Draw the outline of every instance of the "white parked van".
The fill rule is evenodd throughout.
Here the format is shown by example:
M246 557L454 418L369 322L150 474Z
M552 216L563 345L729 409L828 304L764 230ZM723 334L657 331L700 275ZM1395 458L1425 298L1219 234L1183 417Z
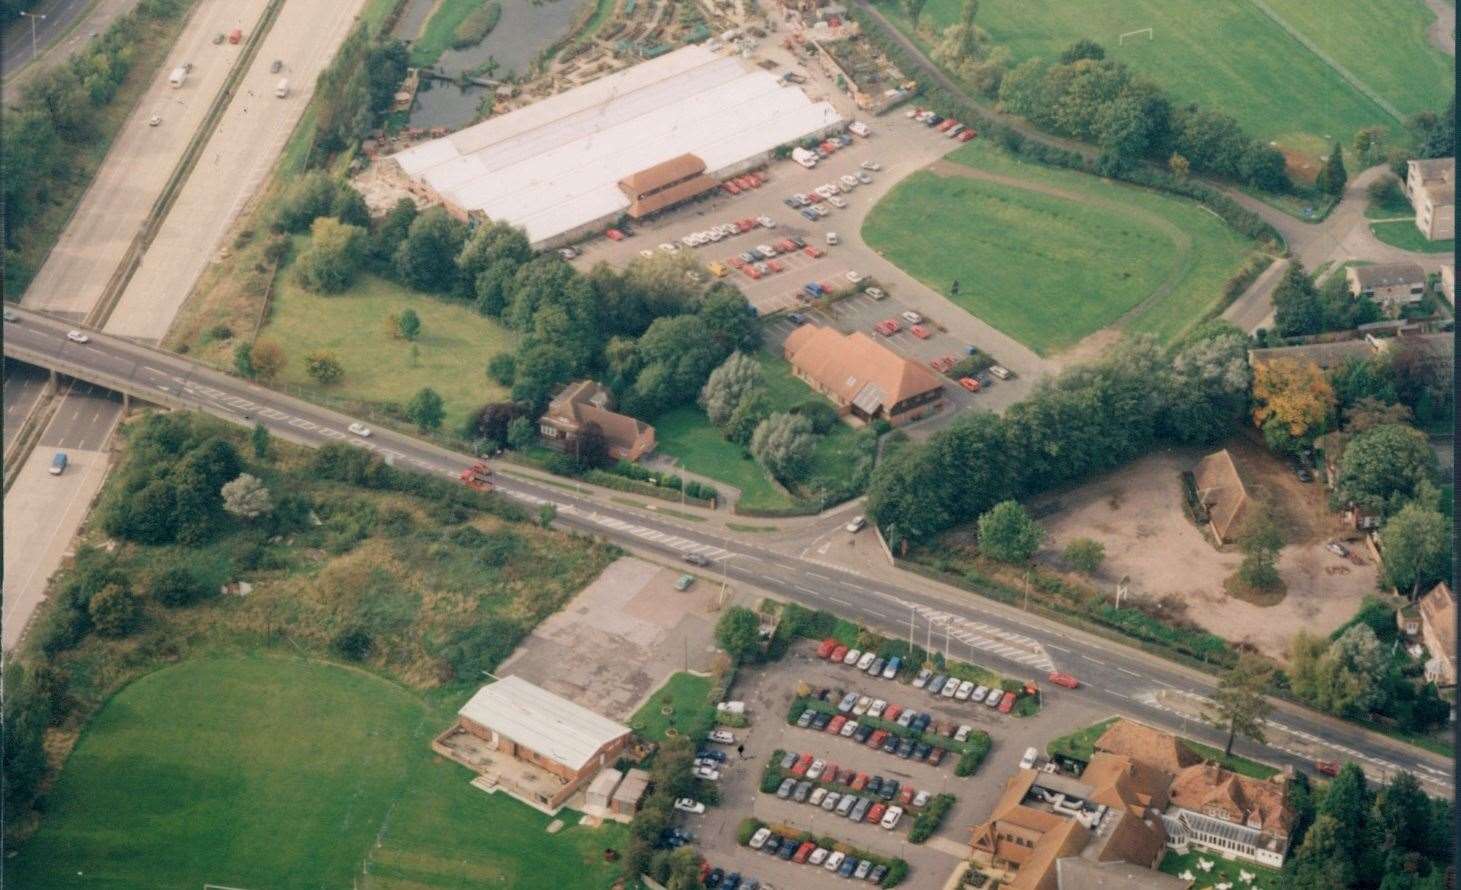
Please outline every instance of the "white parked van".
M289 80L286 78L280 80L276 86L275 93L276 97L281 98L286 98L289 93Z
M169 77L169 83L174 88L180 88L184 83L189 72L187 66L179 66L172 71Z

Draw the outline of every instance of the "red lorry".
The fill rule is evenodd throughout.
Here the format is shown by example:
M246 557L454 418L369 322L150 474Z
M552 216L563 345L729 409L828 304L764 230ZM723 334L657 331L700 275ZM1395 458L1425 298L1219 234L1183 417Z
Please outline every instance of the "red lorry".
M487 462L479 460L459 474L459 478L462 483L475 490L484 492L492 490L493 486L491 469Z

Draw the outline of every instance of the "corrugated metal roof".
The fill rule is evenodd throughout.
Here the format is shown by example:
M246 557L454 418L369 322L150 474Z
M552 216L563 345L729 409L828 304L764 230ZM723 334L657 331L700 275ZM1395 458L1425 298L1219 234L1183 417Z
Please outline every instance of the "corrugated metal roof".
M518 677L510 675L482 688L458 711L460 715L575 770L582 769L604 745L630 732L629 728Z
M523 226L533 244L628 208L630 202L617 185L620 180L666 159L695 153L714 172L837 123L841 118L828 102L812 102L798 87L781 85L773 75L699 46L690 46L437 140L414 147L394 156L406 174L420 178L442 196L465 210L480 210L490 218Z

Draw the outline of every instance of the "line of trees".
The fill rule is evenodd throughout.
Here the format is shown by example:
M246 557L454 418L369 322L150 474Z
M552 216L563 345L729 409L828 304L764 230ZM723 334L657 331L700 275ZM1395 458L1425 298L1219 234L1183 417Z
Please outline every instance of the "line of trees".
M882 461L873 473L869 493L869 511L894 546L905 540L920 540L980 516L1002 501L1025 497L1119 466L1162 442L1211 443L1228 434L1247 410L1250 379L1244 334L1226 322L1209 322L1200 327L1168 356L1147 338L1130 338L1101 362L1072 368L1039 384L1030 398L1011 407L1003 417L987 413L967 413L923 444L907 444Z
M102 109L111 103L136 61L137 45L150 22L178 17L186 4L183 0L144 0L133 10L120 18L65 62L36 73L24 86L20 103L9 110L0 140L0 191L5 209L2 219L5 251L5 292L19 296L37 270L23 265L20 249L37 217L64 187L79 185L95 171L88 165L76 163L78 153L103 139L98 123ZM8 18L17 13L15 0L8 0L4 8ZM35 4L22 0L18 7L27 8Z
M389 109L395 92L405 76L408 62L408 50L402 41L393 39L373 40L365 23L361 21L351 32L331 63L318 77L315 94L316 126L310 156L311 165L320 166L330 155L351 145L365 135Z
M1176 168L1246 183L1268 191L1281 192L1291 189L1282 152L1246 134L1232 117L1191 104L1176 105L1156 84L1131 72L1124 63L1106 58L1104 49L1092 41L1080 41L1056 63L1031 58L1004 75L997 95L1006 109L1051 132L1099 145L1105 153L1121 163L1142 159L1168 163Z

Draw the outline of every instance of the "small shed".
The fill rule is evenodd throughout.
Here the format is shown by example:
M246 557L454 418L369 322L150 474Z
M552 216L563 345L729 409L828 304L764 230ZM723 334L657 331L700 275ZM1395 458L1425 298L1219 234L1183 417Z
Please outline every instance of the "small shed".
M605 810L610 809L615 790L623 778L623 773L613 767L605 769L599 773L588 787L586 794L587 805L599 807Z
M1211 530L1219 544L1231 543L1238 531L1248 502L1248 494L1238 469L1229 452L1225 449L1205 456L1193 470L1194 482L1198 498L1208 512Z
M629 770L610 800L610 810L617 814L631 816L635 814L650 782L650 774L644 770L636 768Z

